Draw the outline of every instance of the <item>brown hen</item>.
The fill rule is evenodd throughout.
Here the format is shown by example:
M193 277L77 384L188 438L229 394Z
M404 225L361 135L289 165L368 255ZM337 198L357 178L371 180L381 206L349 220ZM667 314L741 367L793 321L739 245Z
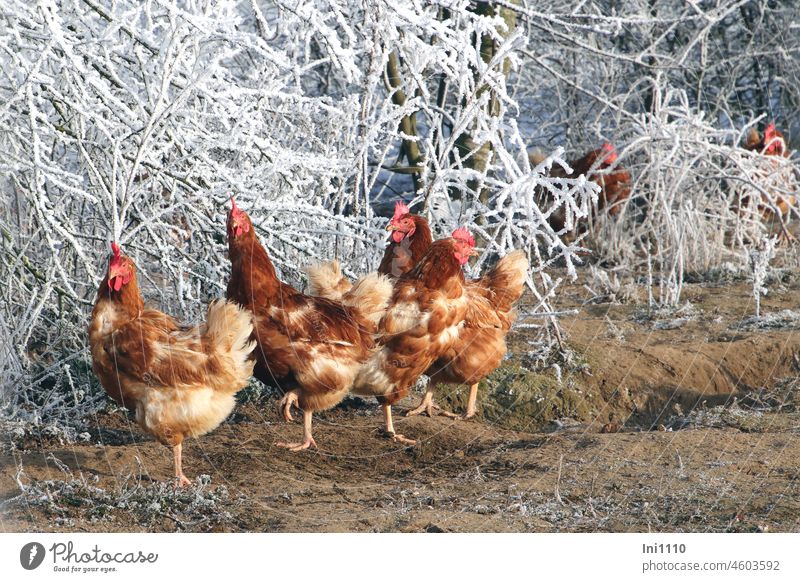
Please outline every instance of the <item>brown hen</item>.
M453 237L435 242L416 266L396 280L389 307L380 324L379 349L359 370L352 391L359 396L375 396L382 405L386 433L397 441L413 445L415 441L395 433L390 406L406 396L414 382L439 358L452 349L469 309L467 291L462 267L475 252L473 239L466 229L460 228L453 233Z
M356 306L347 306L339 302L303 294L277 278L275 269L265 249L257 239L249 216L233 204L227 223L229 250L232 270L226 296L254 314L254 338L257 342L255 374L265 384L278 386L288 391L281 403L285 416L293 403L303 410L304 426L303 442L277 444L282 447L297 451L316 446L311 429L313 412L333 407L348 393L358 370L376 348L373 337L391 294L392 285L384 276L374 275L359 282L350 292Z
M108 394L119 404L135 412L139 425L163 444L173 448L175 471L179 487L190 483L182 471L182 442L187 436L198 437L216 428L231 412L235 404L235 393L245 387L253 371L253 363L248 359L256 343L249 341L253 328L250 314L231 303L220 300L209 305L205 324L195 327L182 327L171 317L157 310L145 308L137 282L135 265L130 258L122 254L118 245L112 243L113 252L106 275L99 288L90 324L89 337L94 370Z
M570 175L562 166L556 166L551 169L549 176L555 178L577 177L584 174L587 179L596 183L600 188L597 205L597 212L607 208L610 215L614 216L620 212L623 202L630 197L631 189L631 177L628 171L619 166L612 172L607 171L617 160L617 154L613 145L607 142L603 146L589 152L579 159L567 162L573 171ZM549 223L556 232L563 231L566 227L566 210L560 206L549 215ZM537 194L540 204L546 208L553 205L550 193L540 189ZM538 151L529 155L531 165L538 165L544 158ZM575 234L574 230L566 234L571 238Z
M417 407L406 414L411 416L424 412L430 416L435 412L456 418L467 419L476 415L477 392L480 381L499 366L507 352L505 338L515 318L514 304L521 297L528 268L528 262L523 251L515 251L500 259L491 271L479 279L466 281L469 305L465 321L459 330L457 340L444 356L437 359L425 374L431 378L425 396ZM410 214L407 206L398 202L395 214L387 227L393 234L381 264L382 272L407 271L417 263L432 245L429 225L424 217ZM351 285L340 271L338 262L333 261L309 270L310 289L313 294L333 299L348 300L340 291ZM443 410L433 402L433 393L437 385L444 383L470 386L466 413L457 415ZM403 241L411 252L408 260L398 247ZM388 264L388 259L399 255L402 259L397 267Z

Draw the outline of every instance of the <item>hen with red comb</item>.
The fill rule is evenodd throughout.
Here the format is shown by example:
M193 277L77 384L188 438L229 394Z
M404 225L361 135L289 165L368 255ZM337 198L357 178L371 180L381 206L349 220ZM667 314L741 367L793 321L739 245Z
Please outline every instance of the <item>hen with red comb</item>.
M114 241L105 279L100 285L92 314L89 337L94 370L105 390L117 403L135 412L137 421L142 429L173 450L175 474L179 487L190 483L182 471L182 441L188 437L198 437L216 428L231 412L235 404L235 394L246 385L253 369L249 356L255 345L249 338L253 328L250 315L232 303L217 300L208 307L206 323L192 328L181 326L171 317L157 310L145 308L138 286L134 261L122 253L119 244Z
M787 229L784 220L798 204L797 196L793 194L798 188L798 176L795 169L784 158L789 158L791 154L788 149L784 135L777 129L775 123L771 122L766 127L762 136L754 127L748 132L744 145L745 149L767 156L765 164L763 159L753 174L753 179L760 185L761 190L757 195L760 199L757 208L764 219L778 225L780 229L779 239L783 242L794 239ZM749 195L741 199L741 206L746 206L750 203Z
M357 370L375 349L373 335L386 308L392 286L385 277L376 275L362 281L351 290L351 304L306 295L279 279L268 253L256 236L247 213L233 207L228 215L228 237L231 274L227 289L227 297L252 312L255 324L254 337L257 342L255 376L265 384L283 388L287 394L279 403L286 419L291 421L290 410L295 403L303 412L303 437L301 441L277 443L282 447L297 451L317 446L312 434L312 413L337 405L352 386Z
M414 383L436 360L452 347L464 322L468 304L462 265L474 251L468 241L469 233L465 229L457 231L460 238L449 238L432 243L428 251L414 267L395 281L393 294L387 311L380 323L378 342L380 347L359 370L353 385L353 393L362 396L375 396L382 406L385 433L398 442L413 444L413 440L395 432L391 407L406 396Z

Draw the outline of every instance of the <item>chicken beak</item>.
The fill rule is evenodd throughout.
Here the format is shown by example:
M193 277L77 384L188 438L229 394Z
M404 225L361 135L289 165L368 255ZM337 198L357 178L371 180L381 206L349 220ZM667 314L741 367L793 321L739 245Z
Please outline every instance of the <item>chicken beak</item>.
M480 253L474 248L470 250L469 256L478 256Z
M385 228L386 231L394 231L398 230L398 227L397 226L390 222Z

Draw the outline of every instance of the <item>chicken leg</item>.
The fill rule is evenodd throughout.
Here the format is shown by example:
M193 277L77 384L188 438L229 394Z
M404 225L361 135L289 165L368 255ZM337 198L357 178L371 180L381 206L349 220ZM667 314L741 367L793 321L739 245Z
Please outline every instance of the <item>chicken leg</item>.
M384 431L387 437L392 439L395 442L410 445L415 445L416 441L408 438L401 434L397 434L394 429L391 409L391 405L387 404L382 404L382 410L384 415L385 427Z
M175 470L175 474L178 481L176 485L178 488L191 485L191 481L185 476L182 470L182 443L180 442L173 446L173 450Z
M462 420L466 420L475 416L476 412L476 405L477 395L479 383L473 383L470 387L468 398L467 409L465 413L460 417Z
M297 452L310 448L317 448L317 445L313 438L311 429L312 421L313 411L309 410L303 410L303 441L299 443L296 442L292 443L280 442L276 443L278 447L290 449L290 451Z

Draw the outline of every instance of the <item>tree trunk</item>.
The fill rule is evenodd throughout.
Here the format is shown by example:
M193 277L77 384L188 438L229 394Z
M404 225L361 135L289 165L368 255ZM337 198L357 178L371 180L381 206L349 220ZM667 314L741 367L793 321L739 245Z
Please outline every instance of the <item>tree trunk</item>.
M405 106L407 99L406 93L402 88L402 79L400 75L399 59L396 52L391 52L387 64L387 75L389 86L393 90L392 99L395 104L400 107ZM411 172L414 183L415 191L420 191L421 185L419 176L423 163L423 156L418 143L410 139L404 139L401 145L401 157L405 157L410 168L418 168L416 172ZM418 136L416 115L405 115L400 121L400 130L406 135L416 137Z
M456 146L462 159L467 158L464 162L465 166L478 172L485 173L491 161L493 153L491 144L487 142L478 146L470 133L464 132L456 139ZM507 26L506 38L516 27L517 15L513 10L505 8L497 8L492 2L481 2L476 5L474 9L475 14L490 16L501 15ZM496 43L489 35L482 35L480 42L480 51L482 59L485 63L489 63L495 56L497 49ZM487 112L490 116L499 116L500 104L496 96L492 94L488 103ZM488 201L488 191L484 188L478 194L480 201L484 203ZM481 86L477 92L478 97L491 89L487 86ZM503 65L503 72L507 76L510 70L510 62L506 61ZM479 189L479 181L473 181L468 184L471 189L475 190ZM457 191L452 194L458 196ZM513 0L515 4L519 0Z

